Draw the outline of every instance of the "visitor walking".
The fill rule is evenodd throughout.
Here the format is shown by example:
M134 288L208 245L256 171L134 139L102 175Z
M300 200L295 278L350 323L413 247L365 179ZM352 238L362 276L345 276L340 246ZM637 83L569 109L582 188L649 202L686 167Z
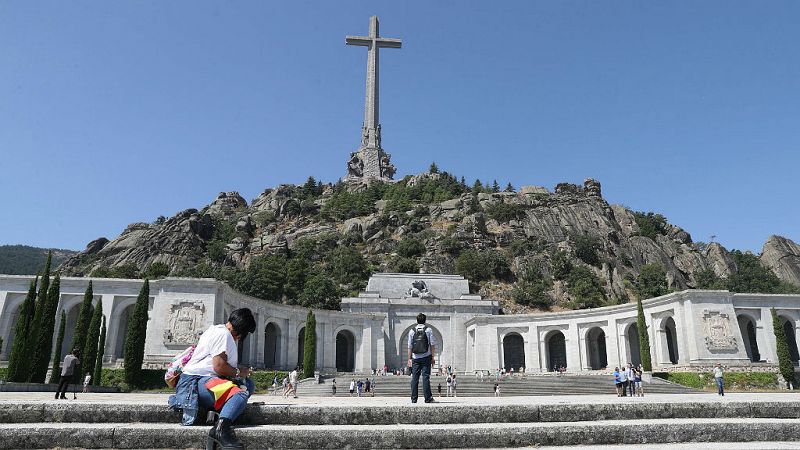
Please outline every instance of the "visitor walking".
M628 381L625 365L624 367L624 364L622 370L619 371L619 378L621 385L621 396L623 397L627 397Z
M441 397L442 395L442 386L441 382L439 382L437 388L438 396Z
M293 398L297 398L297 390L298 374L299 366L296 366L294 370L289 374L289 381L288 390L284 393L284 397L288 397L289 393L293 393Z
M457 397L457 378L455 373L453 373L451 383L453 397Z
M371 382L369 378L366 378L365 383L365 393L371 393Z
M419 378L422 377L423 386L424 402L429 403L434 402L430 386L430 379L431 367L435 362L433 355L436 349L436 342L431 328L425 326L426 318L425 314L421 313L417 315L417 324L413 333L409 333L407 346L408 350L408 367L412 369L411 388L411 402L416 404L418 396L418 386Z
M360 379L358 379L357 384L357 397L361 397L361 395L363 388L363 381Z
M250 377L251 368L238 366L238 344L256 329L256 322L249 308L241 308L233 311L225 324L213 325L202 333L191 358L184 367L176 388L176 393L170 400L171 407L183 410L182 425L192 425L196 421L200 408L219 411L219 418L209 432L207 440L207 448L219 447L226 449L244 448L244 444L239 441L234 432L232 425L245 409L249 398L256 388Z
M55 395L55 399L66 399L65 394L69 384L73 377L76 366L80 363L79 356L79 349L75 348L72 352L66 355L63 361L59 384Z
M91 382L92 377L90 373L88 372L87 372L83 382L83 386L82 393L88 393L89 391L89 385Z
M626 370L626 374L628 381L628 387L629 385L628 393L630 397L634 397L636 388L635 383L635 372L631 363L628 363Z
M448 375L446 379L447 393L447 397L450 397L452 393L452 377Z
M499 397L500 395L500 387L499 383L495 383L494 386L494 395L495 397Z
M355 389L355 379L352 379L349 388L349 393L351 397L353 396Z
M335 396L336 394L337 388L336 381L335 377L332 381L332 395Z
M717 363L713 371L714 378L718 388L718 395L724 396L724 389L723 370L720 363Z

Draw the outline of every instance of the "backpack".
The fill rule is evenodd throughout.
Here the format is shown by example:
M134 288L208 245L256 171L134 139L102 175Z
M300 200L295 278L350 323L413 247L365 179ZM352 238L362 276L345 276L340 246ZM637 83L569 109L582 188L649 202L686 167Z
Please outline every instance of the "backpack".
M428 352L429 348L429 341L424 327L416 329L412 338L412 352L416 354L422 354Z
M184 367L192 357L196 347L196 345L192 345L174 357L168 366L164 378L167 385L171 388L175 388L178 382Z

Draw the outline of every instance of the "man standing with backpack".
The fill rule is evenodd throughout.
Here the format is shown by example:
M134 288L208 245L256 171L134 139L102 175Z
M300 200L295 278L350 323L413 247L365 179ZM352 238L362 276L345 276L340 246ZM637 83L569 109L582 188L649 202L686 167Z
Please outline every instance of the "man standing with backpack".
M430 386L430 380L431 366L435 363L434 357L436 342L432 331L429 327L425 326L426 318L425 314L421 313L417 315L417 324L413 331L409 333L408 344L408 367L412 368L411 389L411 402L416 404L418 396L418 384L420 376L422 377L424 398L425 403L430 403L434 402Z

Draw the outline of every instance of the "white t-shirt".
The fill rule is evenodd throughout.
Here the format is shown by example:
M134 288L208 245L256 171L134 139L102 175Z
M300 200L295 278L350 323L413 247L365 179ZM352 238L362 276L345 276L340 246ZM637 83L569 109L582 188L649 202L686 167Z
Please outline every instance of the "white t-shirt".
M289 375L289 382L293 385L297 383L298 374L296 370L293 370Z
M432 329L423 324L418 324L409 334L407 343L408 349L412 349L414 335L417 329L424 329L429 342L429 346L426 352L421 354L413 353L412 354L413 359L418 359L426 357L431 355L431 347L436 346L436 342L433 333Z
M224 324L212 326L203 333L200 338L190 361L184 366L183 373L188 375L209 376L219 375L214 371L212 361L214 356L224 353L227 355L227 361L230 366L237 367L238 363L238 351L236 343L232 335Z
M91 382L91 377L92 376L87 374L84 379L84 381L83 385L86 386Z

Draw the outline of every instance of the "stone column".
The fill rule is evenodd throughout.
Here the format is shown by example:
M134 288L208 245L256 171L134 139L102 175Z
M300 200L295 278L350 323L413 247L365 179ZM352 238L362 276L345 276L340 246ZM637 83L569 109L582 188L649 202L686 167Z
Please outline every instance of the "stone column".
M251 361L258 367L264 367L265 363L264 358L265 338L266 316L266 311L260 308L257 318L257 324L254 338L255 348L253 349L254 355L251 354Z
M287 338L288 342L287 351L287 366L286 368L290 370L301 363L300 361L297 361L298 347L299 344L298 339L298 326L290 320L288 320L288 334Z
M776 338L773 331L774 329L774 322L772 317L770 308L762 308L762 320L764 324L764 329L769 330L763 333L766 343L764 350L759 349L762 355L762 359L774 364L778 364L777 347Z
M580 339L579 330L576 323L570 323L568 328L564 334L566 341L565 343L567 352L567 370L573 372L577 372L581 371Z
M608 328L604 329L607 341L606 350L608 367L612 368L614 367L618 367L620 363L620 343L625 341L619 339L620 335L619 331L619 326L616 319L610 319Z
M674 319L676 323L676 335L678 355L678 365L687 365L689 361L688 354L688 346L687 341L689 338L688 328L685 319L685 312L683 306L681 305L676 308Z
M526 342L526 372L542 372L541 368L539 347L540 343L539 336L538 327L532 325L529 330L528 334L528 338Z
M285 369L289 369L289 344L291 335L289 319L282 319L280 325L281 334L280 334L278 348L278 356L276 356L276 365Z
M767 327L771 325L771 321L765 319L771 315L768 309L761 308L759 317L754 322L754 329L756 341L761 360L770 360L770 343L768 337L773 334L772 329ZM765 317L765 310L767 315Z

